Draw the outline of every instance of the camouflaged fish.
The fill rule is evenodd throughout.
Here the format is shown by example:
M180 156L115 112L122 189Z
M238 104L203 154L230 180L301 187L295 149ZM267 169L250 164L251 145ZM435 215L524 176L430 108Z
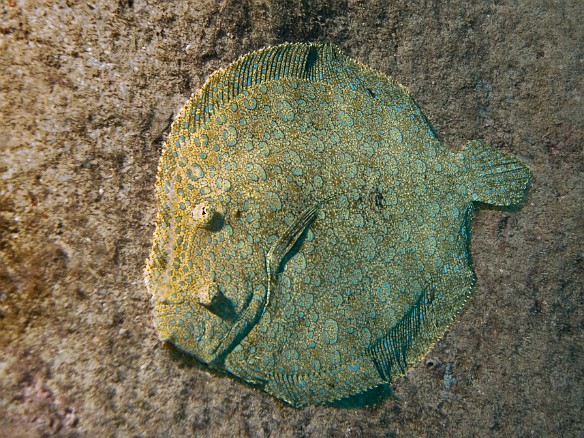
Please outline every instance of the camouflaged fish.
M406 89L393 80L350 59L331 44L286 44L251 53L212 75L202 89L189 100L176 119L160 160L157 188L158 221L145 279L153 296L154 320L159 336L210 367L225 371L296 407L337 402L387 384L408 372L440 337L467 301L475 282L468 246L472 211L482 204L505 207L522 202L531 176L528 168L515 158L503 154L479 141L470 142L457 152L443 145Z

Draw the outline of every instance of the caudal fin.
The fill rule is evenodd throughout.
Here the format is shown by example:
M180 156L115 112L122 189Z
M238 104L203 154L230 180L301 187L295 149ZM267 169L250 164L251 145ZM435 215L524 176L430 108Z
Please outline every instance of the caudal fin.
M470 196L470 200L497 206L509 206L520 204L524 201L531 178L531 173L528 167L515 157L501 153L494 148L479 140L474 140L465 145L457 155L461 165L465 168L464 176L465 180L465 185Z

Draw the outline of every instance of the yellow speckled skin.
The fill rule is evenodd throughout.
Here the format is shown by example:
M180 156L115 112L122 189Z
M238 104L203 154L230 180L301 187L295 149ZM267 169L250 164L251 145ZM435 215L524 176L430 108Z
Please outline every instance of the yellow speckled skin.
M161 159L157 186L158 222L145 280L153 296L155 324L160 337L212 367L224 370L293 405L330 403L390 382L404 373L438 340L469 297L475 282L468 247L471 216L475 205L511 206L523 200L531 176L526 166L477 140L456 153L443 145L405 88L391 79L351 60L332 45L286 44L249 54L211 77L204 87L188 102L175 121Z

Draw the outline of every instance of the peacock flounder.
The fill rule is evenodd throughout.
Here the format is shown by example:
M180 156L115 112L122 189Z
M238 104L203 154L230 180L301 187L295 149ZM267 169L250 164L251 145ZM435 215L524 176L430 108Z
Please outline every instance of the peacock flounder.
M297 407L312 404L332 403L386 384L405 374L443 334L468 299L475 283L468 246L472 211L481 204L506 207L522 202L531 176L527 167L515 158L503 154L479 141L471 141L457 153L444 146L406 89L389 78L350 59L331 44L285 44L251 53L212 75L202 89L189 100L176 119L160 160L157 186L158 220L145 280L153 297L155 326L160 337L214 369L223 370Z

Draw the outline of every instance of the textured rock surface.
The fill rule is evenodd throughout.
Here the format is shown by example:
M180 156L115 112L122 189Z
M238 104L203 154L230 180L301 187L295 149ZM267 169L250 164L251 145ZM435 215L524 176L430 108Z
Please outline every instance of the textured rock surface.
M0 428L6 436L36 436L57 433L63 436L176 436L196 432L202 435L282 436L500 435L581 435L583 431L582 337L583 317L582 217L584 120L583 109L584 18L579 2L501 2L496 5L428 2L422 9L407 2L193 1L161 6L156 2L54 2L40 7L34 2L11 0L0 5L0 232ZM333 41L350 55L406 84L447 144L460 145L477 136L525 159L535 175L526 207L514 214L482 211L474 222L472 247L479 285L460 319L413 372L393 385L397 399L362 409L311 408L299 411L274 401L271 397L185 363L160 345L152 328L149 298L141 278L153 230L155 172L162 142L174 114L209 73L254 49L288 40Z

